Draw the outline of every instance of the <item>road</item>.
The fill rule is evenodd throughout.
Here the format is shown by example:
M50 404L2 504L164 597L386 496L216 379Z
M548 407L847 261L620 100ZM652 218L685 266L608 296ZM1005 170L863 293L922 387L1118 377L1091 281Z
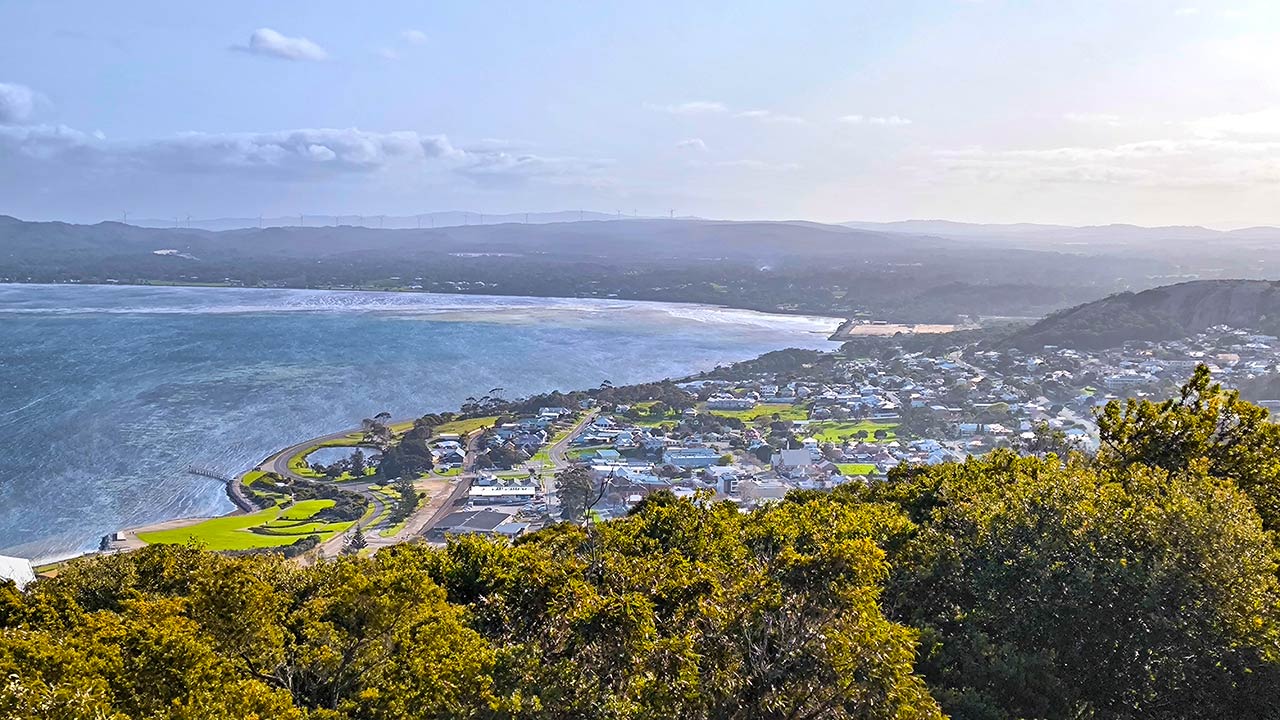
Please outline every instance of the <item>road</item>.
M464 497L473 476L472 471L480 432L474 432L469 438L463 473L450 481L441 476L431 476L415 483L416 488L430 492L427 502L405 521L404 527L392 537L382 537L378 531L384 523L391 500L371 488L384 482L370 480L351 480L334 483L335 487L357 493L369 501L371 508L356 524L364 533L369 547L375 549L395 543L424 532L449 513L459 497ZM348 439L353 434L362 433L361 429L349 429L310 439L283 449L269 457L260 465L259 469L304 482L316 480L298 474L289 467L290 460L300 453L325 443ZM345 535L337 535L321 545L322 554L332 557L341 551L346 541ZM448 486L448 495L441 493Z
M549 449L548 453L552 466L550 474L542 474L544 494L546 498L548 514L554 518L559 517L559 501L555 483L555 474L567 467L571 462L566 455L573 441L580 436L596 417L599 413L599 409L593 409L586 414L569 432Z

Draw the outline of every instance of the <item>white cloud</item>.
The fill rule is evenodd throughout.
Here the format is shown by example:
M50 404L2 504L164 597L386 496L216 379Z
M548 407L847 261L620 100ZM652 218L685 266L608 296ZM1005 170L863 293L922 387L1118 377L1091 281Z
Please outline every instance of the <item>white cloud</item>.
M739 118L759 120L763 122L787 124L804 124L805 120L800 117L792 115L777 113L770 110L756 109L743 111L736 113L735 117Z
M1244 141L1227 139L1186 138L1151 140L1098 147L1080 146L1018 150L990 150L979 147L935 152L934 158L944 171L960 175L970 182L997 183L1061 183L1129 185L1159 187L1239 187L1280 181L1280 141Z
M386 60L393 61L397 60L401 57L395 49L383 47L385 48L380 48L375 52L378 56Z
M1175 15L1181 17L1188 17L1197 15L1200 13L1200 9L1196 7L1179 7L1174 12Z
M1201 118L1187 122L1186 126L1196 135L1203 138L1219 138L1231 136L1271 137L1280 136L1280 107L1273 107L1247 113L1225 114Z
M728 111L727 106L723 103L715 101L704 101L692 101L671 105L664 105L646 104L647 109L678 115L695 115L702 114L723 113Z
M707 151L707 144L701 138L689 138L680 141L675 144L678 149L698 151Z
M261 133L186 133L171 137L138 142L110 142L99 134L87 134L64 126L0 126L0 164L9 158L59 164L69 171L91 170L175 174L229 175L260 180L296 181L343 175L362 175L394 171L420 173L429 171L452 172L486 183L517 182L533 178L555 178L558 183L593 176L609 162L571 157L550 157L482 145L462 150L442 135L424 135L413 131L375 132L354 129L301 129Z
M232 46L232 49L258 55L294 61L321 61L328 57L326 51L316 43L307 38L286 36L271 28L261 28L253 31L246 46Z
M413 29L408 29L401 32L400 36L403 41L412 45L422 45L426 43L428 39L426 34L419 30Z
M0 124L16 124L27 120L33 111L36 99L35 93L26 86L14 83L0 83Z
M912 124L912 120L897 115L883 116L866 116L859 114L852 114L840 117L839 121L846 124L857 125L865 125L895 127L907 126Z

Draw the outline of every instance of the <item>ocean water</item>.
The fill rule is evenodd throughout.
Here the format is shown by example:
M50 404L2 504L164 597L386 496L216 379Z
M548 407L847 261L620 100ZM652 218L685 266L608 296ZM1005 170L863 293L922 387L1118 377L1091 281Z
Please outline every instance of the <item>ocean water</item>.
M186 473L191 464L234 473L248 469L279 447L347 427L383 410L398 418L457 408L466 399L500 387L507 396L676 377L784 347L826 348L838 321L828 318L780 316L705 306L621 301L290 290L0 285L0 553L44 559L94 549L103 533L172 518L217 515L233 509L217 481Z

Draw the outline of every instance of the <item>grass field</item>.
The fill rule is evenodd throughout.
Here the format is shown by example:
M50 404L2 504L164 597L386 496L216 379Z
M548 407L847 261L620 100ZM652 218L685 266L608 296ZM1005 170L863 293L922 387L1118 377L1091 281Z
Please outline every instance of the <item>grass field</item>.
M487 416L485 417L473 418L453 421L436 426L433 431L435 435L452 433L455 434L463 435L485 426L491 426L497 421L497 416Z
M256 513L216 518L183 528L138 534L139 539L149 544L184 544L192 540L201 543L209 550L236 550L287 545L299 539L291 536L270 536L251 533L248 528L259 526L276 519L280 512L279 508L269 508Z
M241 481L244 486L251 486L252 484L266 475L265 471L253 470L246 473L241 477Z
M572 449L566 452L566 457L571 460L580 460L588 458L594 458L598 450L612 449L612 445L593 445L590 446Z
M753 409L736 411L726 410L710 410L708 413L724 417L732 417L748 423L760 417L771 417L775 414L779 415L779 419L784 422L808 420L808 411L806 407L787 404L758 404Z
M867 431L869 441L874 441L874 433L878 430L885 430L887 434L885 440L893 440L895 436L894 428L898 427L896 423L878 423L870 421L853 421L847 422L825 421L812 423L807 430L807 434L822 442L842 443L862 431Z
M274 507L245 515L235 515L211 519L187 527L138 534L139 540L149 544L183 544L194 540L210 551L240 550L288 545L307 535L316 534L325 540L348 529L352 523L348 522L329 523L309 521L316 513L334 504L333 500L306 500L284 509Z
M875 472L876 468L874 464L856 463L842 463L837 465L842 475L850 476L853 475L869 475Z

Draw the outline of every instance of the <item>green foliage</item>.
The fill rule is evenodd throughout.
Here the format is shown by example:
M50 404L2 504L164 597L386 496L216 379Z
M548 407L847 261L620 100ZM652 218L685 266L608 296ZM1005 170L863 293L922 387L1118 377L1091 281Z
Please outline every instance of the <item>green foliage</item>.
M1064 465L1055 459L1022 458L999 451L983 459L896 474L892 485L865 491L859 501L880 500L897 504L920 521L920 530L895 548L888 594L891 617L921 630L927 652L920 666L945 709L955 718L1180 718L1265 717L1280 699L1280 604L1274 550L1247 495L1198 471L1176 472L1137 466L1122 470L1090 465L1080 456Z
M1200 365L1190 380L1182 387L1178 398L1159 403L1148 401L1108 402L1097 418L1102 445L1099 454L1100 461L1119 468L1142 465L1180 472L1203 462L1209 475L1229 480L1250 497L1267 529L1280 531L1280 425L1269 422L1267 410L1241 400L1237 391L1224 389L1212 381L1208 367Z

